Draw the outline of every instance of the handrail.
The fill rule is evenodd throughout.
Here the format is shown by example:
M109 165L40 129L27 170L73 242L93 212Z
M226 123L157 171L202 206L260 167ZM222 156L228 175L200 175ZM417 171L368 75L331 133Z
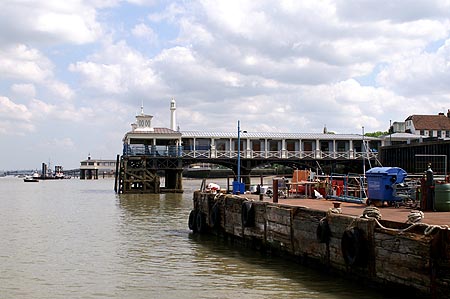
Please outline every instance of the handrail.
M181 157L207 159L236 159L239 151L230 150L200 149L184 149L180 146L172 145L167 146L134 144L124 144L123 153L124 156L142 156L140 155L159 157ZM345 159L350 160L377 159L379 153L375 152L353 152L347 151L343 152L335 151L290 151L286 150L270 151L260 151L244 150L240 152L241 158L252 159L284 159L288 160L297 159L316 159L320 160L325 159L340 160Z

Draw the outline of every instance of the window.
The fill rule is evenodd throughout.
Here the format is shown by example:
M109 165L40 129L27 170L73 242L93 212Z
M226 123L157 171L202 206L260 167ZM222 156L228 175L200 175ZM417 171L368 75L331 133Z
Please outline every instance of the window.
M286 150L291 151L295 151L296 142L293 140L286 140Z
M339 152L345 152L347 150L346 147L346 142L344 141L337 141L336 144L338 153Z
M278 148L279 141L277 140L270 140L269 143L269 151L278 151L278 150L279 146Z
M329 150L329 142L327 141L321 141L320 143L320 147L321 151L325 151L328 152Z
M304 151L312 151L313 149L313 142L311 141L305 141L303 144Z

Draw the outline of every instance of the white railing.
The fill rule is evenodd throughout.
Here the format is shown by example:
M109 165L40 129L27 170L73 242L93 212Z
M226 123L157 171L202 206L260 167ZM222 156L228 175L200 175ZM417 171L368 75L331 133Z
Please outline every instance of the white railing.
M355 159L359 160L366 159L377 159L377 153L373 152L368 153L362 152L338 152L316 151L285 151L283 156L283 151L250 151L244 150L240 152L240 158L259 159L324 159L332 159L336 160L339 159L350 160ZM219 159L235 159L238 155L238 151L220 151L216 150L212 151L208 150L197 150L193 151L185 150L181 153L183 157L196 158Z
M315 158L315 155L313 151L304 151L300 152L300 159L310 158L313 159Z

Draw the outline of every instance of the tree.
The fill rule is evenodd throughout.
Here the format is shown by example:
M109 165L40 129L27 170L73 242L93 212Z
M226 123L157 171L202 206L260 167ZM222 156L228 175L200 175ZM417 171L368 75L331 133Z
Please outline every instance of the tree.
M377 132L366 133L363 135L370 137L379 137L384 135L388 135L390 133L388 132L377 131Z

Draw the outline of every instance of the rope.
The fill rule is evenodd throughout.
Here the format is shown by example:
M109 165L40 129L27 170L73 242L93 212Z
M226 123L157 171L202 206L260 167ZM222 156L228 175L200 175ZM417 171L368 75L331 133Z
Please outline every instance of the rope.
M424 235L431 235L435 229L449 229L449 227L445 225L443 226L435 225L431 225L419 223L424 217L424 212L416 210L412 210L408 216L408 219L406 223L413 224L408 227L404 229L399 229L387 228L382 225L378 220L382 219L381 218L381 214L377 207L366 207L360 218L373 218L378 226L386 230L395 231L400 232L398 233L403 233L409 230L418 225L427 225L424 231Z
M331 208L327 211L330 213L338 214L342 214L342 212L341 208Z
M378 220L379 220L383 217L382 216L378 208L376 207L366 207L363 212L363 214L359 217L362 218L374 218Z
M421 221L424 217L424 213L422 211L416 210L411 210L410 214L408 216L408 221L407 219L406 223L416 223Z

